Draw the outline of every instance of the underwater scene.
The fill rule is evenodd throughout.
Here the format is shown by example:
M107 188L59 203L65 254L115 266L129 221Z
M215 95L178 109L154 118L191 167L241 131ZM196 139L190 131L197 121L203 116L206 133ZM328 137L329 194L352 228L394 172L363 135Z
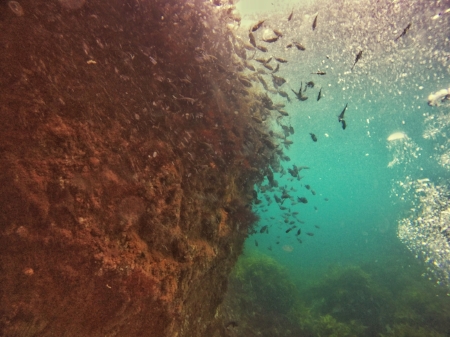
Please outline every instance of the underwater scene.
M210 337L450 337L450 0L0 0L0 268L0 336L13 337Z
M237 34L251 51L245 65L252 71L254 66L261 87L273 101L280 117L269 120L271 132L278 139L281 163L273 163L264 181L255 186L253 209L259 217L245 244L245 249L230 277L225 305L230 322L227 329L232 336L450 336L450 191L449 187L450 169L450 1L363 1L259 2L242 0L237 6L242 12L242 22Z

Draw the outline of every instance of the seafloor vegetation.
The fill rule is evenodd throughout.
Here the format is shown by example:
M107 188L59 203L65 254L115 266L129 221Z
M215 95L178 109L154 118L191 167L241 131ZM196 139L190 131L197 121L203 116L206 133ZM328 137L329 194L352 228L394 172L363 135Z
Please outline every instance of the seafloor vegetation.
M231 320L237 323L227 329L233 329L235 336L331 336L336 337L355 336L397 337L410 336L448 336L450 332L450 299L447 288L435 285L432 280L422 276L425 270L406 252L392 258L387 257L360 265L332 266L324 276L316 280L308 280L314 285L305 288L289 276L289 271L275 260L263 254L252 253L240 259L230 279L229 291L226 306ZM309 277L305 275L300 282L304 282Z

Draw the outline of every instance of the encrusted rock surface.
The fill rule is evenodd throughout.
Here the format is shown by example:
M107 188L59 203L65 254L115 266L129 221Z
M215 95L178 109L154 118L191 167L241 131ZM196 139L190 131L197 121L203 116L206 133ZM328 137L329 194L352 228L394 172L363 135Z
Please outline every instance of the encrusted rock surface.
M3 47L0 57L0 187L0 336L205 336L205 331L220 333L221 323L213 317L226 289L227 277L240 252L249 228L255 219L250 207L254 182L261 179L274 150L265 147L264 127L251 118L259 104L254 93L239 82L230 44L233 38L227 29L227 10L201 1L148 0L104 1L30 1L19 1L24 15L17 15L3 2L0 14L0 42Z

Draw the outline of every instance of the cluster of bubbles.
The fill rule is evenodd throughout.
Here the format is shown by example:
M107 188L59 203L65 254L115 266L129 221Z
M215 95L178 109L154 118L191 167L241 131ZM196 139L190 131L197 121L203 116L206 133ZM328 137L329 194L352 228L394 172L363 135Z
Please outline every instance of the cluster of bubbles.
M440 284L450 286L450 189L444 176L441 183L433 182L428 179L415 179L409 175L403 181L399 181L394 188L394 193L400 200L411 202L412 207L408 215L398 221L398 237L417 258L425 261L428 271L428 277ZM450 171L450 144L447 133L450 123L449 104L445 102L442 106L435 108L432 112L424 114L424 129L422 137L434 143L431 156L443 170L444 174ZM401 139L401 144L395 144L396 139L391 146L397 159L400 158L409 152L415 147L407 145L407 137Z
M399 164L408 164L412 163L415 159L419 158L421 149L416 143L403 132L397 132L390 135L387 140L388 140L387 148L392 155L392 160L388 163L388 167L392 167Z
M448 171L450 171L450 142L447 141L449 135L447 130L449 130L450 124L450 115L449 113L450 103L446 102L445 101L445 105L435 113L431 114L427 114L425 117L425 129L423 133L423 138L433 140L436 144L434 148L434 157L437 163L441 166Z
M428 179L420 179L413 181L409 181L401 186L415 195L416 200L412 209L410 215L400 220L398 224L398 237L418 259L422 260L427 264L427 268L429 272L429 278L437 280L438 284L450 285L450 189L444 185L437 186Z

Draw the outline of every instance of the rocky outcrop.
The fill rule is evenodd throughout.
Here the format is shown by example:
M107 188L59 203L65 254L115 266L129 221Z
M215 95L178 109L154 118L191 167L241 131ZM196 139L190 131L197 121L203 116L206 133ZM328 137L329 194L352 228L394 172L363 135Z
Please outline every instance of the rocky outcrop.
M66 0L44 1L4 2L0 17L0 38L3 51L0 55L0 152L0 334L4 336L203 336L206 330L221 335L221 323L214 318L225 291L227 277L240 252L249 228L256 218L251 211L253 184L262 178L269 161L273 161L273 149L264 145L270 143L261 123L254 120L260 106L251 88L242 84L237 73L232 35L226 28L230 11L225 7L201 2L165 0L87 1Z

